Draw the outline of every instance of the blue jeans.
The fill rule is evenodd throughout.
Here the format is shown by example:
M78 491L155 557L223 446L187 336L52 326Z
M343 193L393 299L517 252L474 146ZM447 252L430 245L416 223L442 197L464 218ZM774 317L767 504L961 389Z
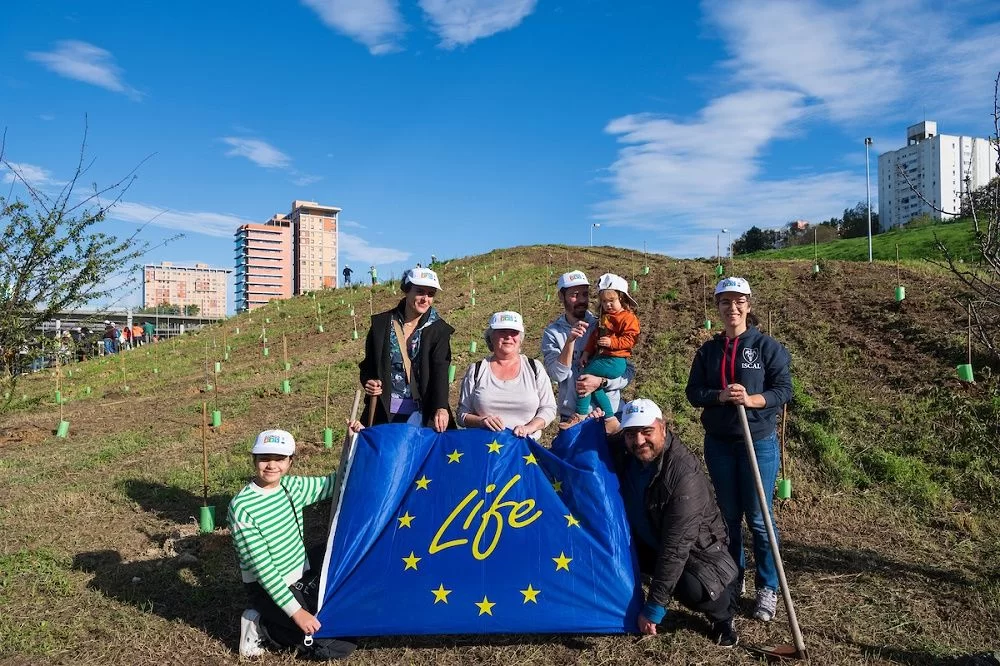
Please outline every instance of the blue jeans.
M103 341L104 343L104 349L105 355L109 355L114 353L114 343L112 339L105 338Z
M743 543L742 523L744 516L751 531L754 557L756 565L755 585L758 590L764 587L777 591L779 587L777 572L755 486L753 474L743 441L720 439L706 434L705 441L705 458L710 477L715 488L716 498L728 529L730 553L739 568L741 581L746 565ZM773 511L773 495L779 469L779 449L776 432L753 442L772 524L777 534Z
M602 378L613 379L621 377L626 371L626 359L621 357L600 356L590 360L585 368L581 371L580 375L588 374ZM610 417L614 412L603 388L598 388L590 394L577 398L576 407L576 413L580 415L590 414L592 401L603 410L604 414Z

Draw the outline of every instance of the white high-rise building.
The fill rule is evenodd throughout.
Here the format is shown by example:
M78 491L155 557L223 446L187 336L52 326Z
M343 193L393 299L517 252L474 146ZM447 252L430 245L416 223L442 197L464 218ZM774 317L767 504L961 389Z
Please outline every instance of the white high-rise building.
M938 219L942 219L958 216L965 194L986 185L996 175L997 145L986 139L962 136L938 135L935 121L924 121L907 128L907 146L901 149L881 154L878 160L878 205L880 226L886 229L904 224L918 215L927 214Z

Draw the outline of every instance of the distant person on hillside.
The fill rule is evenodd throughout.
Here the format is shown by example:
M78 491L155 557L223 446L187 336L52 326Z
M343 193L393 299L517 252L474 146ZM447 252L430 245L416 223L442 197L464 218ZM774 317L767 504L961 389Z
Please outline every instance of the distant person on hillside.
M155 334L155 326L150 321L145 321L142 327L145 344L146 343L148 344L153 342L153 338Z
M484 333L485 342L492 355L469 366L462 383L458 411L459 424L467 428L483 428L497 432L508 428L517 436L538 439L542 430L556 418L556 407L550 379L541 363L521 353L524 331L523 319L519 313L506 311L493 314Z
M136 347L140 346L144 343L143 336L143 330L142 326L135 322L132 327L132 339Z
M448 401L448 374L451 361L450 337L455 330L444 321L433 306L434 298L441 287L436 273L430 269L414 268L405 272L401 285L404 296L393 309L373 316L365 345L365 356L359 365L361 384L368 398L361 421L367 424L373 397L375 406L374 424L408 422L434 428L438 433L455 425Z
M351 277L354 271L348 266L346 264L342 272L343 273L344 287L349 288L351 287Z
M601 276L598 282L600 305L597 333L589 337L579 363L583 368L581 374L593 375L605 379L617 379L625 374L627 361L640 333L640 324L635 312L638 304L628 292L628 283L623 277L609 273ZM591 410L592 403L606 414L614 413L604 389L598 388L589 395L578 396L576 407L577 420L587 415ZM618 427L613 416L608 419L611 427Z
M579 362L585 346L597 328L597 317L589 311L589 280L582 271L571 271L560 276L557 281L558 297L564 312L550 323L543 332L541 348L545 368L550 378L558 383L558 409L561 422L573 419L576 413L576 402L579 396L586 396L599 388L603 389L611 407L610 416L618 411L620 404L620 391L634 379L635 367L627 360L625 373L618 378L608 379L589 374L580 373L581 367ZM618 427L612 422L609 427L612 431Z
M319 594L319 580L324 554L323 546L306 551L306 539L303 529L303 508L332 496L336 471L327 476L289 476L295 453L295 440L291 434L282 430L266 430L258 435L251 451L255 476L230 502L227 518L238 557L242 578L251 606L241 615L239 657L251 658L263 655L268 641L288 649L296 649L304 656L315 659L343 658L354 652L355 644L335 639L312 639L321 626L315 615Z
M374 265L370 265L369 273L371 280L371 285L374 286L376 285L378 280L376 267Z
M724 330L703 345L695 355L686 389L687 398L693 406L703 408L701 420L705 430L704 451L705 459L729 533L730 553L739 566L741 584L746 564L743 548L742 522L745 515L752 535L755 565L756 605L752 616L766 623L774 618L779 584L776 568L755 486L754 476L747 457L737 405L745 407L771 519L773 524L773 494L779 468L779 451L776 433L776 418L782 407L791 397L790 355L781 344L759 330L756 316L752 314L751 287L744 278L726 277L715 287L715 300Z

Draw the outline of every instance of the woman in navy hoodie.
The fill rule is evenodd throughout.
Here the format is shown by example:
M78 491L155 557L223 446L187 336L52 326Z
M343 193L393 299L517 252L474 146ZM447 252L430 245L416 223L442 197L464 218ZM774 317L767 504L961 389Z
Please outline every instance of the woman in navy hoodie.
M775 614L779 582L745 447L737 405L745 406L767 501L773 524L773 493L779 468L779 453L775 422L781 407L791 399L790 355L781 344L758 329L758 321L752 313L750 284L743 278L729 277L719 282L715 290L715 301L725 330L704 344L696 353L686 389L687 398L693 406L703 408L701 420L705 430L705 459L730 536L729 549L742 574L745 569L741 520L745 517L752 534L755 565L756 604L753 617L766 622L772 620Z

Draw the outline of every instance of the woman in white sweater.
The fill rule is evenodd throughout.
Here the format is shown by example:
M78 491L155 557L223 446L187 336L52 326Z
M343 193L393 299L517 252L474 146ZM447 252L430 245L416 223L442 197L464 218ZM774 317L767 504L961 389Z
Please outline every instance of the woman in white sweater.
M470 366L465 375L460 392L458 416L459 424L467 428L484 428L497 432L509 427L516 436L525 436L538 439L541 431L555 419L556 405L551 382L542 363L521 354L524 331L523 319L519 313L507 311L493 314L483 336L492 355Z

